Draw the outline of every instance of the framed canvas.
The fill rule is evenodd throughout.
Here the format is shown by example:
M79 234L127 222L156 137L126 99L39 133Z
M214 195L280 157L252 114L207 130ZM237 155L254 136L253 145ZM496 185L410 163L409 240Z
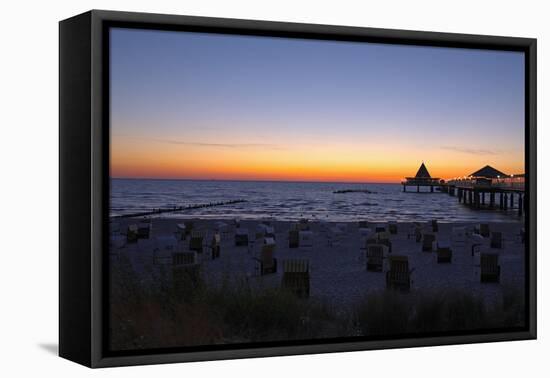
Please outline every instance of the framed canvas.
M536 338L536 39L102 11L94 10L60 22L60 198L59 355L90 367L99 367L529 339Z

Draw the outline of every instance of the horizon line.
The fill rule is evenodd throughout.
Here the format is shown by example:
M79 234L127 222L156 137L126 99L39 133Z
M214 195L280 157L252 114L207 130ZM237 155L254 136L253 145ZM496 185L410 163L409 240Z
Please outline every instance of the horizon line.
M337 184L392 184L401 185L401 182L391 182L353 181L324 181L320 180L316 181L312 180L292 180L270 179L220 179L208 178L204 179L184 178L162 178L140 177L110 177L111 180L146 180L169 181L211 181L234 182L270 182L293 183L314 183Z

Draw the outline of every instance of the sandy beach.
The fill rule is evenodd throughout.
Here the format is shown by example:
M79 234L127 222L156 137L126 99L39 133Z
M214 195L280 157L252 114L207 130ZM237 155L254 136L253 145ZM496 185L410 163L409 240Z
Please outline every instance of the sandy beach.
M502 248L491 248L488 238L477 239L473 236L460 237L456 231L464 228L470 234L478 224L472 223L439 223L437 232L433 232L430 223L421 224L421 232L435 235L436 243L450 247L452 251L451 263L438 263L436 251L428 252L422 251L422 243L415 240L413 223L396 223L397 233L389 235L392 247L391 253L385 251L382 272L366 271L366 233L372 233L376 227L387 227L388 223L371 223L361 229L358 222L340 223L314 221L308 223L310 241L296 248L289 248L289 231L294 222L274 221L268 222L275 236L269 241L276 243L273 256L280 263L276 273L261 275L258 262L265 240L265 230L261 221L253 220L231 221L193 219L194 231L204 232L203 252L196 254L202 277L208 285L214 286L229 282L236 283L245 282L256 290L280 287L283 273L282 261L298 259L308 261L310 274L310 299L317 300L344 311L371 292L386 289L385 273L389 268L389 256L407 256L411 270L411 292L453 289L464 290L482 299L487 304L501 300L503 288L523 289L525 274L525 254L520 235L522 224L517 222L497 222L489 224L491 232L502 232L503 237ZM177 233L177 224L182 224L184 220L172 219L152 219L149 238L130 243L126 241L126 231L129 224L138 224L140 220L134 219L118 220L113 236L119 244L110 248L110 260L114 267L121 261L129 262L142 281L154 285L159 271L171 265L173 253L189 251L189 236L183 241ZM497 253L501 271L499 283L480 283L480 253ZM220 257L213 260L210 246L215 234L220 235ZM235 236L236 232L248 235L248 246L235 246ZM474 248L475 252L472 257L472 244L483 244Z

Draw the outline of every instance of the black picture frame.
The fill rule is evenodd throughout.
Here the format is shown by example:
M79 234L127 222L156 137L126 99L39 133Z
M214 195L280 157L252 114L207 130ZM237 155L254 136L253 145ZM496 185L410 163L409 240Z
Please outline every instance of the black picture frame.
M536 56L536 39L396 30L183 16L93 10L60 22L59 51L59 152L60 156L59 197L59 355L89 367L101 367L272 356L471 343L532 339L536 338ZM109 151L109 113L108 28L112 26L137 27L145 29L196 31L230 34L368 42L430 46L521 51L525 53L525 142L526 186L528 214L525 218L526 236L526 288L527 326L523 329L465 334L427 335L423 337L385 338L362 341L336 340L329 342L314 341L298 343L247 345L240 347L230 346L200 349L143 351L136 353L109 353L105 343L106 317L105 305L107 273L104 256L108 243Z

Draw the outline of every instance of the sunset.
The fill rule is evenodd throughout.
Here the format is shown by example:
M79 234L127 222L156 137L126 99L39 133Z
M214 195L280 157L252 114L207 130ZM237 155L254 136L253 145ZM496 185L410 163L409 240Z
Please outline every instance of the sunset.
M110 32L110 312L110 346L114 351L292 341L431 334L524 326L525 226L528 198L525 163L525 58L522 52L320 40L113 28Z
M434 175L445 179L468 174L487 164L509 174L524 172L523 54L511 52L290 39L187 33L185 38L175 32L116 29L112 32L111 135L111 176L122 178L141 178L358 182L396 182L414 173L420 162L428 162Z

